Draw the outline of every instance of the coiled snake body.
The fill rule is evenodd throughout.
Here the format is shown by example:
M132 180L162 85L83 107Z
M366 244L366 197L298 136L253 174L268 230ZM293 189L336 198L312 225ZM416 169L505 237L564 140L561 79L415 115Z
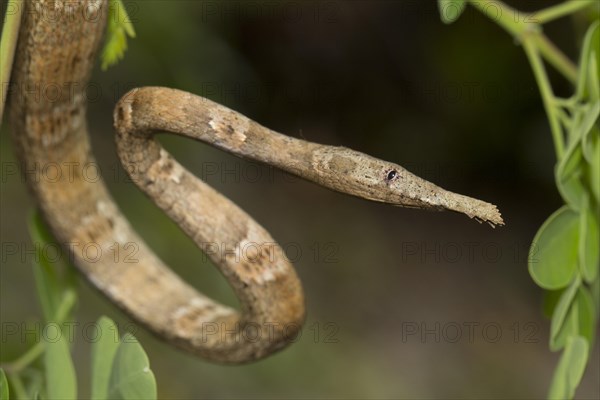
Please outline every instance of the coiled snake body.
M198 96L172 89L153 87L136 89L125 95L116 106L114 114L118 154L133 181L189 235L212 259L232 286L242 305L239 312L207 298L181 280L145 245L116 206L103 183L86 181L78 168L93 163L86 123L86 106L82 90L86 87L105 25L107 1L82 0L77 2L45 1L26 1L11 84L10 125L23 168L28 171L50 163L63 166L75 166L75 173L55 181L40 179L28 183L46 220L59 242L68 243L74 262L88 280L115 304L160 337L187 351L217 362L236 363L259 359L285 346L301 327L305 315L302 288L293 268L280 248L265 230L241 209L183 168L152 137L159 132L167 132L199 140L246 158L251 158L280 168L338 191L394 205L439 210L453 210L492 224L502 224L502 218L494 205L444 190L412 174L401 167L346 148L327 146L292 138L272 131L230 109ZM92 241L105 250L117 243L124 249L131 242L138 244L137 263L113 258L111 251L103 251L100 258L91 263L83 255L82 248ZM26 88L51 84L67 88L59 97L45 98ZM253 248L244 258L234 253L208 252L207 243L221 243L229 249ZM251 337L241 333L250 326L259 332Z

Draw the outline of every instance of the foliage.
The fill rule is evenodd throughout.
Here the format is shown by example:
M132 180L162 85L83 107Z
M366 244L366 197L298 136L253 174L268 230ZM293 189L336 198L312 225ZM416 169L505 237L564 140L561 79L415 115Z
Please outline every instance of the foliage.
M9 392L8 385L5 373L1 368L0 370L0 400L8 400L9 398Z
M121 0L110 0L109 5L109 12L107 24L107 30L104 48L102 51L102 59L101 68L104 70L113 65L123 58L124 54L127 49L127 36L134 38L135 34L132 22Z
M599 283L600 256L599 251L600 157L600 129L598 123L600 112L600 23L597 12L584 38L578 67L572 66L570 62L541 32L541 24L597 4L584 0L578 2L568 1L532 14L532 18L522 21L518 16L527 15L494 0L493 5L500 12L494 20L511 34L523 45L535 75L550 123L557 156L555 170L556 186L566 204L548 218L538 231L530 247L529 270L532 279L541 287L549 291L544 311L551 316L550 347L552 351L564 350L551 384L549 398L573 398L584 371L593 344L600 306ZM543 64L542 57L557 68L574 85L574 94L568 99L556 97L553 93ZM438 0L442 21L449 23L457 19L466 4L459 0ZM485 13L488 2L469 1L472 5Z
M449 24L453 22L458 19L463 12L466 6L466 0L438 0L438 5L441 18L443 22Z
M15 361L5 365L5 371L0 368L0 400L8 400L9 393L6 375L8 375L13 393L18 399L75 399L79 397L77 387L76 370L71 357L69 335L62 331L65 322L71 319L71 314L76 301L76 282L74 268L66 263L54 262L48 259L48 248L58 248L37 212L31 218L29 228L36 250L36 261L33 266L38 298L42 309L45 324L40 332L41 340ZM92 355L91 398L96 400L109 399L157 399L155 376L150 368L147 355L133 335L126 333L119 339L117 325L107 317L101 317L96 323L97 337L92 344ZM39 357L43 358L41 365L36 366L35 362ZM55 258L64 260L64 256ZM29 377L25 385L25 377Z

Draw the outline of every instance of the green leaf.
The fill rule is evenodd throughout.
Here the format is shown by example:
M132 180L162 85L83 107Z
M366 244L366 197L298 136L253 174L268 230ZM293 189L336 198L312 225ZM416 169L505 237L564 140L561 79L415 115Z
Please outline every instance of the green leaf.
M570 144L564 156L561 160L558 166L557 173L558 177L560 181L566 181L571 178L578 173L580 168L582 164L582 152L580 144L580 136L578 136L577 139L573 140Z
M594 307L595 308L596 318L600 318L600 279L598 276L595 281L590 285L590 292Z
M580 210L581 200L585 194L586 190L582 182L579 174L577 175L573 175L569 178L563 181L557 181L557 187L561 196L566 203L574 210L578 211ZM578 151L579 159L582 152Z
M38 297L41 305L44 318L46 322L60 320L60 323L69 317L67 313L62 318L58 318L57 314L67 292L75 293L77 281L76 269L69 263L62 262L65 256L52 234L47 227L39 211L35 210L30 215L28 223L29 233L36 251L33 266L34 280L35 280Z
M589 96L591 100L595 101L600 99L600 86L599 82L600 68L600 52L596 51L592 51L589 61L588 74L588 82L587 87L589 92Z
M540 287L550 290L560 289L567 286L572 280L577 268L577 259L579 236L579 219L578 214L567 207L563 206L549 217L538 231L532 243L529 254L528 261L529 272L532 278Z
M594 127L592 136L590 134L590 141L591 141L589 153L591 154L589 163L588 174L589 187L591 192L594 196L596 204L600 203L600 129Z
M569 337L578 336L583 336L591 345L594 341L596 326L596 308L592 296L585 286L579 284L582 282L577 278L562 295L560 300L556 307L552 320L551 325L550 347L551 351L557 351L564 347Z
M575 278L568 289L564 291L554 311L551 322L550 339L550 348L554 351L559 349L563 344L557 341L559 334L565 325L572 326L564 323L570 311L572 311L572 304L580 284L580 279Z
M591 294L585 286L581 286L578 291L574 301L577 303L578 315L578 324L579 322L578 330L579 334L585 338L590 346L591 351L595 336L596 324L596 313Z
M585 193L585 189L581 181L581 177L583 173L584 164L581 143L581 133L579 129L574 128L575 135L570 142L565 154L558 164L556 170L556 183L560 193L567 204L573 209L579 211L582 199Z
M75 304L77 299L77 295L75 290L69 288L64 291L62 297L61 301L57 309L55 317L52 321L58 324L61 324L67 320Z
M77 399L77 385L75 371L70 353L66 335L63 334L57 324L50 324L44 330L44 340L46 344L44 355L44 366L46 374L46 392L49 399ZM52 333L55 329L56 333Z
M598 216L595 210L591 208L594 207L593 200L590 205L589 195L585 194L580 215L581 220L580 224L579 259L580 272L586 282L590 283L594 281L598 275L598 271L600 267L600 240Z
M579 131L575 134L581 137L583 152L584 156L589 163L591 160L589 156L590 151L589 146L591 142L591 136L594 132L594 126L597 122L600 115L600 101L596 101L588 106L587 106L580 124L575 128Z
M585 97L586 88L588 87L589 78L593 72L590 68L590 59L596 55L592 53L593 49L600 49L600 22L596 21L590 25L585 35L579 62L579 73L576 90L576 96L579 100L583 100Z
M595 144L600 136L600 129L598 125L593 125L589 131L585 133L582 139L582 148L585 160L591 165L594 165L594 156Z
M111 0L109 4L109 11L107 29L106 39L102 54L102 62L101 67L103 71L115 64L122 59L127 48L127 36L134 38L135 32L130 18L121 0Z
M556 336L550 338L549 343L549 347L551 351L557 351L563 349L566 343L568 338L576 336L579 334L579 318L578 303L573 302L568 309L567 313L562 326L558 332Z
M138 342L133 335L128 333L124 335L114 360L109 386L109 398L113 399L156 399L157 395L155 378L153 373L150 368L148 358L142 347Z
M600 100L595 100L597 101L592 102L586 107L581 123L579 127L582 135L587 133L592 130L593 125L597 122L600 115Z
M116 324L110 319L103 316L98 320L96 324L99 336L97 342L93 343L92 348L92 367L91 398L99 400L107 399L110 377L114 359L120 343Z
M600 51L592 50L588 64L588 78L587 89L589 93L589 97L591 101L600 100L600 84L598 82L600 71Z
M441 19L444 23L449 24L453 22L458 19L463 12L466 6L466 0L438 0L438 8L440 13Z
M61 297L62 287L56 270L52 262L48 259L46 250L54 241L53 237L46 227L44 222L39 212L36 211L30 215L28 227L31 239L36 250L36 254L33 267L34 277L38 294L38 298L41 304L44 317L46 322L53 320Z
M579 336L568 338L563 354L554 373L548 397L550 399L570 399L574 397L575 391L583 375L587 361L589 345L585 339Z
M8 384L4 370L0 367L0 400L9 400L9 391Z

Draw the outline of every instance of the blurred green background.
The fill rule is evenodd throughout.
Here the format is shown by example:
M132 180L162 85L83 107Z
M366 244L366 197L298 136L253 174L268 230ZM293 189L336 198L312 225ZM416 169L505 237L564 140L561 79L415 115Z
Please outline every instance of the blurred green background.
M540 224L563 203L554 185L552 140L535 81L521 48L500 28L470 7L454 25L441 24L435 1L277 1L125 1L137 33L123 61L105 73L96 68L89 91L89 118L94 152L111 191L140 234L175 271L200 290L231 305L236 301L224 280L186 236L129 182L117 159L113 139L112 110L117 100L130 88L150 85L172 87L199 94L222 103L279 132L321 143L342 145L397 163L447 189L496 203L507 224L495 230L456 214L395 208L348 197L185 139L162 136L161 141L178 160L247 210L288 250L303 283L309 318L298 342L266 360L243 366L218 366L175 350L134 325L85 282L81 284L75 357L83 395L89 391L89 344L84 339L84 327L105 313L138 337L147 351L163 398L543 398L559 355L548 350L549 321L541 314L541 290L532 282L527 271L527 249ZM35 295L26 220L33 204L20 177L6 169L15 163L6 123L1 132L2 181L1 214L2 255L0 308L2 323L36 323L41 314ZM548 25L547 34L575 60L586 20L566 19ZM600 397L599 353L597 344L576 398L589 399ZM12 360L28 348L24 340L3 330L1 361ZM511 4L526 11L557 3L552 0ZM551 74L557 94L569 95L569 85L555 74ZM5 243L17 243L23 254L7 253Z

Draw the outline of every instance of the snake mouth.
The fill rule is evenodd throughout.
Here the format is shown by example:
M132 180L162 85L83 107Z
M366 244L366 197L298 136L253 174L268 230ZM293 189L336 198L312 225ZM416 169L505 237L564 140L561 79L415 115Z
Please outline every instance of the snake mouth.
M373 201L401 207L438 211L447 210L462 213L479 222L488 222L492 227L505 224L496 206L486 202L451 192L417 176L399 165L384 161L349 148L312 144L316 147L311 150L310 161L306 167L303 177L336 191Z
M503 219L496 205L467 196L458 194L444 189L430 182L424 180L406 171L399 172L395 168L392 172L388 172L387 177L393 175L394 182L390 183L387 196L373 199L393 206L436 211L440 211L447 210L463 214L481 223L486 222L493 227L505 225Z
M480 200L441 189L444 191L444 196L435 198L440 202L432 206L434 206L441 210L448 210L466 215L470 218L475 220L480 223L486 222L493 228L504 225L504 221L496 205Z
M463 214L480 223L487 223L493 228L504 225L503 219L496 205L465 196L457 195L451 192L446 193L466 198L459 201L447 201L447 199L442 203L432 202L427 199L406 201L405 199L401 203L382 201L385 203L397 207L425 210L434 211L450 211Z

